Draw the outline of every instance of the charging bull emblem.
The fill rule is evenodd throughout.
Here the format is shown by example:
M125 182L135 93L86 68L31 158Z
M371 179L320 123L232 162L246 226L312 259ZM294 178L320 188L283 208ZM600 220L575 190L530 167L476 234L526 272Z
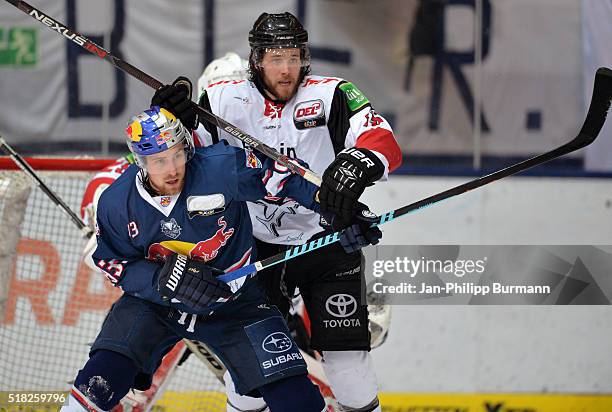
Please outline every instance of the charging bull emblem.
M211 238L197 243L194 249L190 250L190 256L193 258L199 258L205 261L213 260L217 255L221 247L225 245L227 241L234 233L234 228L228 228L223 216L218 219L217 223L220 227Z
M220 227L213 236L208 239L201 241L196 244L190 242L176 241L164 241L150 245L148 249L147 259L153 261L165 261L172 253L176 253L190 257L190 258L206 262L216 258L222 246L226 244L228 240L234 233L234 228L227 228L227 223L222 215L216 222Z

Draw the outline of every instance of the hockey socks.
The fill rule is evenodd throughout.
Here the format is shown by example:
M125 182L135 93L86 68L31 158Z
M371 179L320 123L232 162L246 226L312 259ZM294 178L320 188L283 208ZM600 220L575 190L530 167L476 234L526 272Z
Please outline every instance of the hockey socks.
M79 372L75 380L71 396L75 398L85 410L98 410L107 411L112 409L127 393L131 389L137 372L137 368L131 359L116 352L105 350L97 350L90 358L83 368Z

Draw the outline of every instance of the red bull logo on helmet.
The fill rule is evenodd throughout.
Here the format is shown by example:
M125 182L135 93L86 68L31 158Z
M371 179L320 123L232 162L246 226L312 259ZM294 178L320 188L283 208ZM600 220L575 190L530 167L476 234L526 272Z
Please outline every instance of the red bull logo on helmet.
M133 121L126 129L126 134L131 140L135 142L139 142L142 136L142 128L139 121Z
M161 132L156 138L156 142L158 146L161 146L174 137L172 133L168 131L163 131L165 132Z
M159 146L173 137L173 133L166 131L159 133L157 131L163 128L168 123L176 122L176 117L166 109L155 106L153 108L145 111L133 117L131 122L125 130L128 138L134 142L140 142L143 137L151 135L155 137Z

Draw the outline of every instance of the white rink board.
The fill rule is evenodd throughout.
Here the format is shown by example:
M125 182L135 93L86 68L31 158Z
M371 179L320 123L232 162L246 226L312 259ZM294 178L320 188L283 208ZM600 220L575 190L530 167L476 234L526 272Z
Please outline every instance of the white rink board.
M387 343L373 352L381 389L385 392L582 392L612 393L612 359L609 354L612 337L612 306L394 306L391 330ZM382 227L384 244L612 244L612 181L608 179L583 179L515 177L497 182L398 219ZM468 177L391 177L391 181L369 188L364 200L374 211L379 213L400 207L472 179Z
M587 244L612 244L612 179L521 177L511 177L490 184L409 214L383 226L383 244L410 244L414 245L441 244L517 244L521 245L538 244L564 244L568 245ZM373 211L379 214L404 206L474 179L474 177L412 177L391 175L390 180L367 189L363 199Z

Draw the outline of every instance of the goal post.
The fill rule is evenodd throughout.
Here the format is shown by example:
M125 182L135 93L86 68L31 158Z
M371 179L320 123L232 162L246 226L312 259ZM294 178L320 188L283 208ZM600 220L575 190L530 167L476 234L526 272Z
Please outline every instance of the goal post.
M87 240L64 213L8 158L0 158L0 391L67 391L78 371L86 361L89 347L95 338L107 311L120 294L120 290L111 286L104 276L89 269L82 261L82 251ZM185 363L176 368L156 406L165 411L181 410L218 411L225 410L224 390L218 380L196 356L190 356ZM32 158L26 159L47 185L74 211L78 213L87 183L95 173L115 161L65 158Z

